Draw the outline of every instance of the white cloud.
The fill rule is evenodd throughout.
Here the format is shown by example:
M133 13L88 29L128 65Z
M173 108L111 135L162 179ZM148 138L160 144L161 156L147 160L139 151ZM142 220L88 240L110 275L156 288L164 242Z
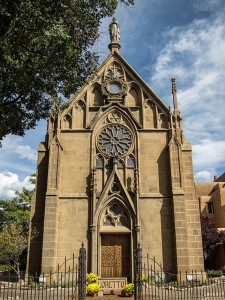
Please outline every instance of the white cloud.
M195 182L212 182L214 179L214 174L216 174L212 171L205 170L201 171L200 171L196 173L195 178Z
M164 37L167 41L165 46L159 54L154 68L154 72L150 81L154 83L154 87L162 89L159 93L172 102L171 94L164 94L172 89L169 86L171 77L176 77L178 92L178 98L179 108L184 119L183 124L185 137L193 143L193 157L196 181L212 181L217 169L225 167L225 159L224 155L225 149L225 120L224 116L225 106L225 89L224 85L225 79L225 21L224 12L221 11L211 17L211 18L194 21L187 26L173 28L166 33ZM216 1L212 1L209 3L209 7Z
M0 172L0 198L3 199L8 199L14 197L15 197L15 191L17 191L21 192L23 187L25 187L30 190L31 190L35 187L29 181L29 177L24 178L22 181L19 180L18 175L10 172Z
M202 140L197 144L193 145L193 157L196 170L197 174L196 175L201 171L205 171L208 170L212 175L212 173L216 168L220 166L225 165L225 155L224 157L225 141L223 140L216 141L208 140ZM214 174L215 176L215 171Z
M37 151L33 150L29 145L22 145L22 138L20 137L9 135L3 140L2 145L2 149L1 151L8 153L6 154L13 153L11 154L16 154L22 159L27 159L31 161L36 161L37 157Z

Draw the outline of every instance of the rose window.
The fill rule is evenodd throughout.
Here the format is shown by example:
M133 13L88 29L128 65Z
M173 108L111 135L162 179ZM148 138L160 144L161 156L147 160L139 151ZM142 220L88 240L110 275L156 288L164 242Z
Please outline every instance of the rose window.
M126 127L119 125L108 125L102 129L98 137L98 147L101 152L106 155L110 157L122 156L126 154L130 150L132 143L132 137L131 133Z

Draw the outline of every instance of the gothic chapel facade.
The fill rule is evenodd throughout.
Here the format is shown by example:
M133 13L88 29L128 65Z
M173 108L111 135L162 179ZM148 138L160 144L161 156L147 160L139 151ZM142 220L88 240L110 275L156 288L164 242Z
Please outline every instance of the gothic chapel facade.
M203 260L198 203L194 187L191 144L184 139L181 116L178 110L175 79L172 79L172 89L174 108L173 113L119 54L120 38L118 24L115 17L110 25L111 42L109 46L110 53L86 84L68 101L69 106L56 117L49 118L46 140L40 143L38 151L36 195L32 201L31 224L39 233L35 240L30 244L28 258L28 273L47 273L56 271L57 265L78 252L83 241L87 251L88 272L95 272L101 277L128 277L132 275L134 250L139 242L144 255L149 254L166 270L173 271L203 270Z

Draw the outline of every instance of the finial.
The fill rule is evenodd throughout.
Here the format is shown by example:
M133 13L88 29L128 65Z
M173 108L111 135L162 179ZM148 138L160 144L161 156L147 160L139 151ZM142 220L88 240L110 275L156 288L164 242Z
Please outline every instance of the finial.
M109 25L110 40L111 42L109 45L109 50L110 48L111 52L117 51L119 50L121 46L120 45L120 29L118 21L117 22L116 17L113 17L113 19L111 23Z
M172 94L175 92L177 92L176 87L176 79L175 78L171 78L172 86Z
M178 108L177 95L176 83L176 79L174 78L171 79L172 85L172 90L173 98L174 106L174 110L175 114L179 114Z

